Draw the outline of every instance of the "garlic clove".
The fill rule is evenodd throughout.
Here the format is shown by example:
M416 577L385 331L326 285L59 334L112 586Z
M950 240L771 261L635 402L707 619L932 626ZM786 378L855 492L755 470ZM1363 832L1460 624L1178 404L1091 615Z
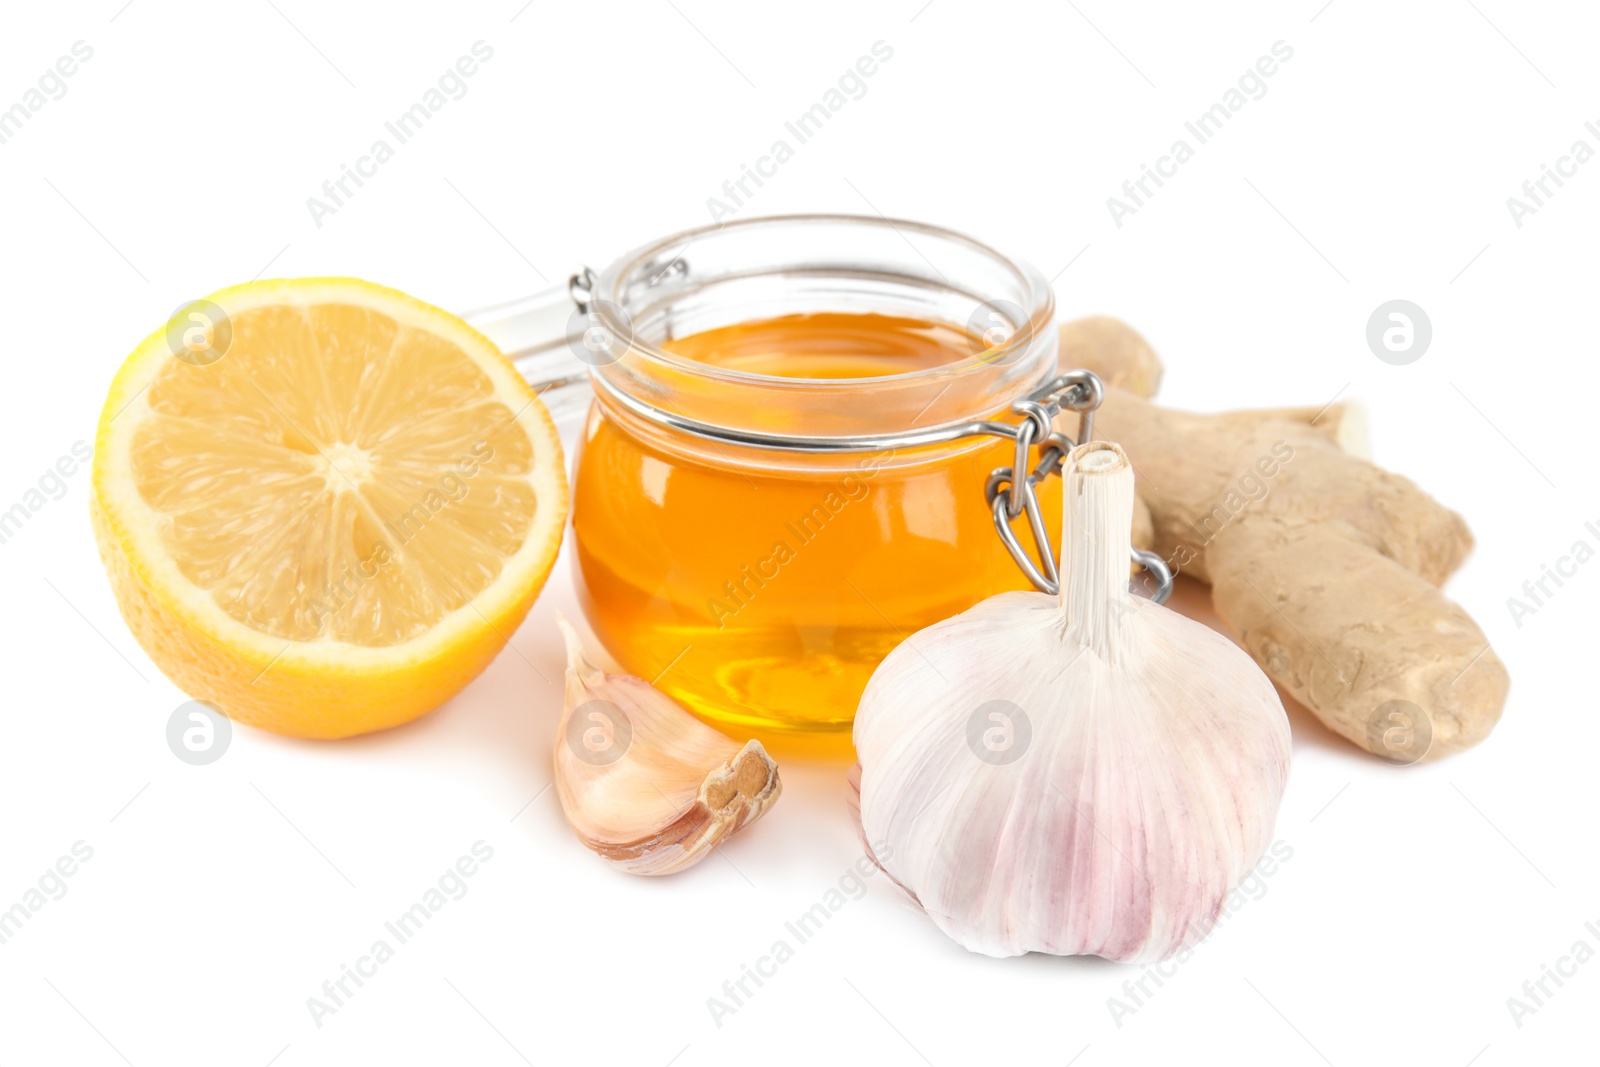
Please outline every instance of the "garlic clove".
M1272 685L1245 653L1215 631L1127 591L1127 564L1133 503L1132 468L1116 445L1095 441L1072 451L1065 470L1062 590L1059 598L1037 593L1005 593L913 635L884 660L866 687L855 722L861 830L883 868L946 933L969 949L998 957L1024 953L1093 954L1124 962L1164 959L1199 940L1217 922L1226 898L1266 850L1288 773L1290 736L1286 714Z
M739 829L757 819L774 803L782 790L776 764L755 739L740 744L699 721L669 697L638 677L608 674L586 660L579 635L562 619L557 619L568 651L564 708L554 747L555 785L566 818L583 844L631 874L666 875L692 866Z

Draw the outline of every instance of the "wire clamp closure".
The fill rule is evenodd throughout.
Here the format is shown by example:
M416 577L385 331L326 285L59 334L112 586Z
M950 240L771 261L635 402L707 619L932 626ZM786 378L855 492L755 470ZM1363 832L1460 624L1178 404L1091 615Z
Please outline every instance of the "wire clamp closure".
M1076 442L1054 429L1054 418L1063 411L1079 412L1078 442L1092 439L1094 414L1105 396L1102 382L1090 371L1071 371L1048 382L1012 405L1011 411L1023 420L1016 425L988 423L981 432L1015 437L1014 464L992 471L984 488L998 536L1016 564L1040 591L1058 595L1060 588L1057 555L1049 540L1036 490L1038 485L1049 477L1060 475L1066 457ZM1164 604L1172 593L1173 575L1159 554L1134 548L1131 557L1155 580L1150 599ZM1037 564L1020 542L1012 524L1025 514L1038 557ZM1029 462L1037 446L1040 457L1029 470Z

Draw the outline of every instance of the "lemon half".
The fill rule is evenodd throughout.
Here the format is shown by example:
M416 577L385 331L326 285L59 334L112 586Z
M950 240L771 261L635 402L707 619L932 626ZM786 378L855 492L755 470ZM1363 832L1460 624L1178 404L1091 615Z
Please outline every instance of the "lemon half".
M149 656L179 687L244 723L295 736L337 738L411 721L450 698L486 667L521 622L554 565L570 501L560 443L548 411L498 348L459 319L396 291L352 278L252 282L224 290L184 310L206 309L145 338L114 379L99 424L93 470L92 519L99 549L124 618Z

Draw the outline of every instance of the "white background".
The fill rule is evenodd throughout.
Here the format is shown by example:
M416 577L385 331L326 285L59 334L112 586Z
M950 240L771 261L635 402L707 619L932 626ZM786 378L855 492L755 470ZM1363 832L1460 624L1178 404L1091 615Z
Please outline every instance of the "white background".
M0 550L7 705L0 747L0 908L9 907L80 839L94 855L0 952L0 1062L76 1064L551 1063L1151 1063L1193 1058L1279 1065L1594 1063L1600 961L1588 963L1518 1028L1505 1002L1581 939L1600 950L1600 869L1594 849L1594 562L1517 627L1505 602L1600 521L1592 439L1600 161L1587 165L1519 229L1505 202L1600 119L1595 14L1580 4L1342 0L1218 5L821 0L784 8L725 0L339 5L298 0L99 0L12 9L0 37L0 107L12 105L79 39L94 55L0 152L0 275L7 354L0 509L17 502L76 440L90 441L105 388L126 352L181 302L253 276L355 273L460 311L526 293L663 233L708 221L707 203L880 39L894 56L741 212L880 211L968 231L1054 275L1064 315L1113 312L1141 328L1169 363L1165 402L1198 408L1363 399L1377 458L1468 515L1480 547L1448 588L1479 619L1514 678L1504 721L1481 748L1432 765L1393 769L1294 713L1295 763L1277 831L1293 858L1137 1012L1115 1024L1106 1004L1139 969L1091 959L982 959L949 942L879 877L719 1028L705 1006L856 861L838 765L785 764L783 799L763 821L689 874L650 882L615 874L574 841L547 786L561 666L551 616L572 601L566 560L507 652L465 693L418 724L352 743L299 743L240 727L221 761L196 769L173 758L163 734L182 700L124 629L96 557L86 517L86 469ZM480 839L494 854L456 900L319 1029L305 1004ZM1115 226L1105 203L1281 39L1294 50L1267 86L1138 213ZM494 57L348 204L316 226L305 204L480 39ZM1390 298L1415 300L1433 320L1432 348L1410 367L1384 365L1365 346L1366 317Z

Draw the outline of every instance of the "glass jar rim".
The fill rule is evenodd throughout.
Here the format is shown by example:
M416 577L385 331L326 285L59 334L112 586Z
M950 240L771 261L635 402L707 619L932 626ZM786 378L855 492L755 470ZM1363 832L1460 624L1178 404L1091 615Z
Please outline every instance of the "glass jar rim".
M932 224L895 218L844 213L809 213L759 216L689 228L642 245L621 256L599 273L589 296L591 317L614 336L623 337L630 351L686 375L781 388L830 391L856 391L874 385L975 374L1017 358L1054 319L1055 299L1051 285L1033 265L1008 257L991 246L959 232ZM671 269L700 238L734 229L829 223L888 228L914 248L904 231L912 231L961 245L983 255L1010 272L1026 293L1029 302L1020 308L1027 317L1002 344L950 363L893 374L844 378L817 378L764 374L695 361L635 336L619 298L634 273L647 264L659 261L664 252L677 249L658 274ZM977 303L986 304L992 300L980 294L968 293Z
M588 362L598 404L620 420L652 424L654 432L758 449L808 453L873 451L885 442L932 444L964 437L972 425L1004 411L1056 375L1055 294L1039 271L965 235L937 226L862 214L764 216L679 232L624 254L598 274L583 275L573 294L598 334ZM794 377L754 373L695 360L667 350L668 341L719 327L794 314L833 312L900 315L960 328L972 340L972 356L898 374L842 378Z

